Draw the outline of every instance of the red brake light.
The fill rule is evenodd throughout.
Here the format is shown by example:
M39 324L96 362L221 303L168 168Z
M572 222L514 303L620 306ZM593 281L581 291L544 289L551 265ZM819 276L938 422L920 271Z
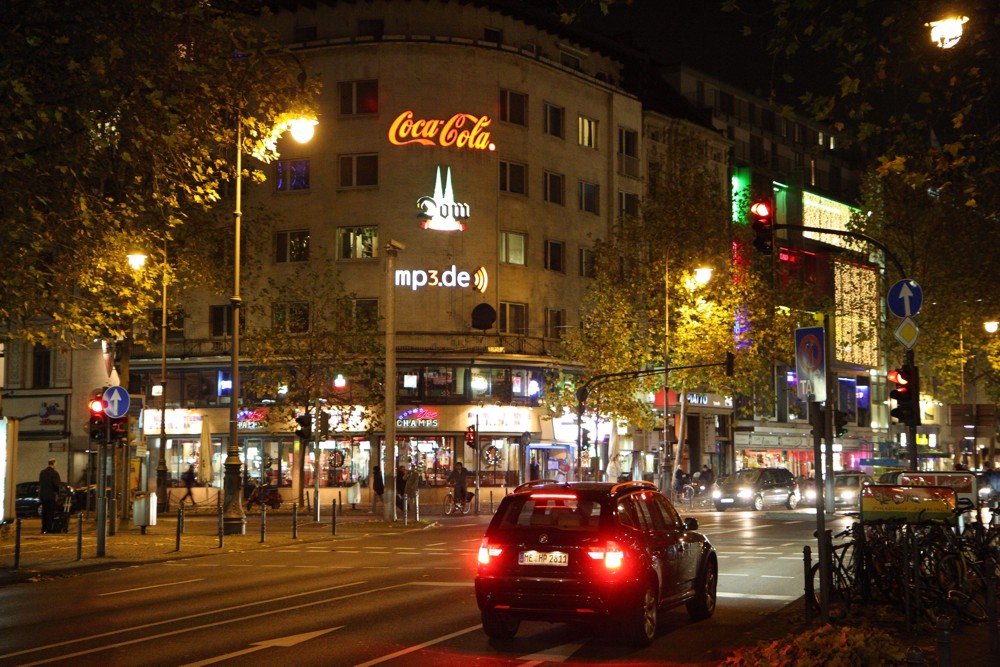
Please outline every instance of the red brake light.
M547 493L532 493L529 498L536 499L544 499L567 500L574 500L577 498L576 494L570 493L557 493L549 492Z
M604 546L599 546L593 547L588 550L588 555L595 560L603 560L605 567L610 570L616 570L622 567L624 559L624 553L620 545L616 542L612 540L608 540Z
M491 559L499 556L502 552L502 548L498 546L489 544L488 540L485 536L481 543L478 554L478 562L483 565L488 565Z

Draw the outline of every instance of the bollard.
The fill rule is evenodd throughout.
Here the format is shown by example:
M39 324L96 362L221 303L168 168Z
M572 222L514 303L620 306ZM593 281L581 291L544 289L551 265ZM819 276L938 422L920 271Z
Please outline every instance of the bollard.
M77 538L77 546L76 561L82 561L83 528L83 524L84 516L83 512L78 513Z
M332 524L332 535L335 536L337 535L337 524L336 505L336 501L333 501L334 505L333 508L331 524Z
M811 547L807 544L803 549L804 585L805 601L806 622L811 623L813 619L814 606L815 602L815 594L813 577L811 575L812 568L811 551Z
M341 517L343 514L343 504L341 495L341 491L338 490L337 495L337 500L336 502L340 509Z
M938 663L939 667L951 667L952 663L951 648L952 643L951 636L951 622L949 616L943 615L938 618L936 626L937 634L937 649Z
M907 666L922 666L926 665L923 653L917 646L910 646L907 650L904 661Z
M14 560L13 569L15 570L19 569L21 545L22 523L22 518L17 518L15 522L15 539Z
M292 539L298 539L298 506L296 502L293 502L292 507Z
M317 524L321 521L321 511L319 491L315 490L313 492L313 507L315 511L315 515L314 519Z
M224 548L224 507L220 504L217 505L218 521L218 533L219 547L220 549Z
M420 520L420 494L419 488L415 497L415 520L419 522Z
M181 537L183 530L183 523L184 519L183 508L183 504L177 511L176 543L175 551L179 552L181 549Z
M407 495L404 501L403 516L404 526L408 526L408 512L410 503Z
M260 543L265 543L266 539L267 506L265 503L261 507L260 539Z
M490 505L490 512L491 514L495 513L494 506L493 490L491 489L489 493Z

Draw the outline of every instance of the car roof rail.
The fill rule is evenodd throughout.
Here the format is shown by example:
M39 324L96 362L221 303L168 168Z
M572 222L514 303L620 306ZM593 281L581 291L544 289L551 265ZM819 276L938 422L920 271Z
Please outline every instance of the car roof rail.
M632 480L619 483L613 486L610 490L611 495L624 491L635 489L657 490L656 485L649 481L643 480Z

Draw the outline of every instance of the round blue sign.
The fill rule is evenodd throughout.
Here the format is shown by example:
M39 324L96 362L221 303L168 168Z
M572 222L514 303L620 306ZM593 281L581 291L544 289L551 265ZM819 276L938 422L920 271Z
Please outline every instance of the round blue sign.
M905 279L897 282L890 289L887 295L887 306L890 312L896 316L902 318L915 316L919 311L923 301L922 288L913 280Z
M112 386L107 389L102 396L104 407L104 411L107 416L113 419L121 418L127 414L130 406L130 398L127 392L120 386Z

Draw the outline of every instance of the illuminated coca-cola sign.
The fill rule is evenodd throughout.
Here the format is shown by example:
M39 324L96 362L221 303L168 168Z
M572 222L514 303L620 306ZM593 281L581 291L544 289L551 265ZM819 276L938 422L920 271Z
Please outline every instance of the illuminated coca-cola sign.
M490 139L490 133L487 129L493 121L488 117L462 113L456 114L447 119L426 119L414 118L414 113L409 110L403 112L394 120L389 129L388 138L391 143L398 146L413 144L428 146L451 147L464 149L495 151L496 146Z

